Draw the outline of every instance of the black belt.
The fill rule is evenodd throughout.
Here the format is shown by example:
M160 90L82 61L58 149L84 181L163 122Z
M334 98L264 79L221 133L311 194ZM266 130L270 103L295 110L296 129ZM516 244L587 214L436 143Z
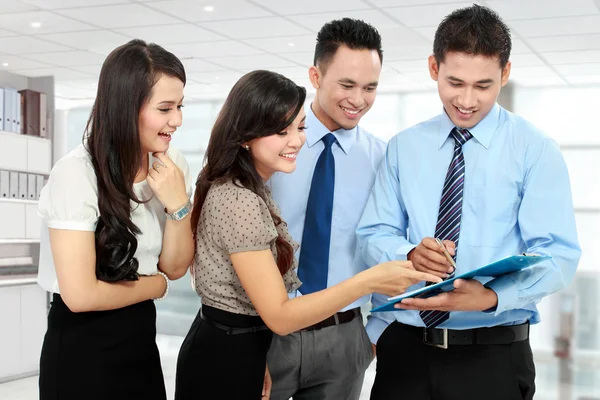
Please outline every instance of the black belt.
M322 321L301 330L302 331L310 331L322 329L330 326L343 324L351 321L360 314L360 308L353 308L355 309L348 310L344 312L339 312L328 318Z
M464 345L502 345L527 340L529 337L529 330L530 326L529 321L519 325L490 327L461 330L430 328L420 328L401 324L404 326L422 332L424 344L445 349L449 346Z
M209 318L200 311L200 316L203 321L212 326L216 328L226 332L227 335L237 335L242 334L253 333L270 329L265 325L259 325L251 327L242 328L230 327L215 321Z

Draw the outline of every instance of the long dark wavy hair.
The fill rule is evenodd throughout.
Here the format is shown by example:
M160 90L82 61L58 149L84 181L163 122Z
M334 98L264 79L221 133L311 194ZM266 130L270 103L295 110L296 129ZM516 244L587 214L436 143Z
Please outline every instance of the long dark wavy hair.
M113 50L104 62L100 74L96 98L84 134L84 144L91 157L97 179L98 195L98 204L100 215L95 233L96 261L96 273L97 279L109 282L138 279L138 262L134 255L138 246L136 236L141 231L131 220L131 201L142 204L133 191L134 179L144 159L142 152L138 128L138 121L141 108L149 100L153 86L163 74L177 78L186 84L186 77L183 65L177 57L160 46L135 39Z
M233 180L255 193L266 201L266 189L265 184L256 169L250 152L245 150L241 145L254 139L276 134L286 129L296 118L303 106L306 96L306 90L280 74L263 70L257 70L244 75L232 88L214 124L205 156L205 164L197 179L191 221L193 233L197 235L198 226L201 210L211 185ZM292 245L279 235L276 240L277 256L277 265L282 276L291 268L294 256ZM269 210L276 226L282 223L282 219L271 210Z

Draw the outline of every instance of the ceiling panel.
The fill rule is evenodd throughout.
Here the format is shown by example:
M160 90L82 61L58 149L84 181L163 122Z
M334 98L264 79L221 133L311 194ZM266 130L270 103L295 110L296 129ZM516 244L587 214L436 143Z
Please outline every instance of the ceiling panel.
M594 75L598 74L600 70L600 63L589 63L585 64L572 64L558 65L554 68L562 75L567 76L573 76Z
M512 68L526 67L531 66L538 66L545 65L544 61L539 57L535 54L531 53L524 53L522 54L512 54L510 59L512 64Z
M93 65L102 64L106 56L85 51L69 51L67 52L57 52L49 54L44 53L28 55L27 58L40 62L52 59L56 60L56 64L67 67Z
M528 41L535 51L540 52L553 52L562 51L585 50L591 50L600 49L600 33L598 34L578 35L535 38L528 39Z
M170 0L168 1L162 1L143 3L147 6L165 13L172 15L176 15L180 18L192 22L202 22L263 17L274 15L263 8L244 1L223 0L210 2L206 1L190 0ZM212 6L213 10L209 12L204 9L207 6Z
M3 1L0 10L0 14L19 12L30 11L35 10L38 8L29 4L25 1L24 2L18 1Z
M49 33L90 30L93 28L87 24L46 11L35 11L35 12L0 14L0 26L5 29L13 31L22 34L31 35ZM37 23L42 24L37 28L33 27L31 23Z
M129 41L129 37L109 31L97 30L89 31L41 35L39 38L44 39L59 44L65 45L76 49L96 52L104 54L121 45Z
M346 17L360 19L374 26L379 30L385 27L398 26L397 22L387 16L384 11L377 10L351 11L341 10L334 13L322 13L297 16L289 16L288 18L298 24L307 28L315 33L318 32L325 23L334 20Z
M539 19L515 21L509 23L510 28L524 38L561 36L566 35L586 34L595 33L600 33L600 15L593 15L589 16Z
M305 67L309 67L313 65L314 61L314 51L307 52L283 53L279 56L292 62L301 65Z
M75 79L84 79L92 77L90 74L87 74L66 68L48 68L46 69L33 69L19 70L15 72L21 75L30 77L49 76L54 76L56 81Z
M120 4L100 7L90 7L71 9L57 10L56 13L82 21L85 21L96 26L109 29L116 28L161 25L180 23L181 20L167 15L139 4Z
M301 52L310 52L314 51L316 43L316 38L314 34L309 35L284 37L278 37L255 39L241 40L245 43L252 46L274 54Z
M12 71L24 69L45 68L51 68L54 67L46 62L39 62L25 58L21 57L6 55L0 55L0 65L2 65L1 69L11 70ZM47 59L44 61L48 61Z
M205 72L220 71L227 70L228 68L209 62L194 58L183 58L181 60L184 67L187 75L191 77L190 73L201 72Z
M27 54L44 53L58 51L65 51L70 50L70 48L57 44L27 36L18 36L14 37L4 38L0 41L0 53L13 54L18 55Z
M565 78L570 84L575 85L598 84L600 84L600 74L596 75L587 75L569 76L565 76Z
M211 41L226 40L226 38L218 34L192 24L187 23L185 24L174 24L165 29L158 29L154 26L115 29L115 31L130 38L138 38L147 41L162 44L167 44Z
M262 50L251 47L243 43L235 41L222 41L217 44L213 43L199 43L177 44L173 44L165 47L174 51L184 52L189 55L200 58L210 58L232 56L238 56L258 54L263 54Z
M20 2L25 3L38 7L42 9L54 9L71 8L75 8L83 6L96 6L118 4L128 3L128 0L20 0Z
M431 45L425 46L389 46L389 45L384 48L384 63L388 61L418 60L425 60L432 54L433 50Z
M410 6L416 6L433 4L452 3L456 3L456 0L369 0L373 5L379 7L387 7Z
M470 6L472 3L449 3L447 4L439 4L410 7L405 7L387 8L384 10L407 27L420 27L437 26L445 16L452 12L455 8Z
M224 67L233 67L237 70L243 70L266 69L278 67L282 67L297 66L297 64L283 58L266 54L260 55L237 57L212 58L211 61Z
M262 6L268 9L275 14L284 15L296 15L316 13L338 12L342 10L346 11L370 9L370 6L359 0L326 0L328 1L318 0L288 1L273 0L253 0L253 2Z
M600 50L591 50L587 51L580 51L558 52L541 53L542 57L552 64L558 65L562 64L587 63L596 63L600 62Z
M254 38L266 38L276 36L289 36L305 34L311 32L281 17L269 17L263 18L201 23L201 26L235 39Z
M600 14L593 0L517 0L489 0L485 3L498 12L505 21L532 19L561 17L574 16L596 15Z

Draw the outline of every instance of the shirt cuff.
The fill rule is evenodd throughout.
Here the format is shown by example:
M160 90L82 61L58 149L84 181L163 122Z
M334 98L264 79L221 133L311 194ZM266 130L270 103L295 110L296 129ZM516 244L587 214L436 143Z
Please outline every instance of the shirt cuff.
M497 295L498 299L498 303L496 307L485 311L494 312L495 317L503 312L515 309L518 301L518 291L516 283L513 279L508 276L503 276L492 280L485 285L485 287L493 290Z
M370 315L366 326L366 330L370 340L372 344L376 345L379 338L387 327L389 326L389 323L385 321L374 316Z
M395 253L395 257L391 258L391 260L405 261L409 260L407 258L408 253L413 250L416 246L416 245L409 243L402 245L398 248L397 248Z

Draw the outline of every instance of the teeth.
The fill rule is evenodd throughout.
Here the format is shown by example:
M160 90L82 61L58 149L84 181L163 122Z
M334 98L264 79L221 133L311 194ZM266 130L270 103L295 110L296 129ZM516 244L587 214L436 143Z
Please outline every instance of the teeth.
M359 110L351 110L347 108L343 107L341 107L344 111L350 114L355 115L359 113L361 111Z
M158 134L166 136L171 137L172 133L173 132L161 132Z
M295 159L297 154L298 153L289 153L287 154L280 154L280 156L290 159Z
M469 114L473 113L473 111L471 110L467 110L457 107L460 112L462 113Z

